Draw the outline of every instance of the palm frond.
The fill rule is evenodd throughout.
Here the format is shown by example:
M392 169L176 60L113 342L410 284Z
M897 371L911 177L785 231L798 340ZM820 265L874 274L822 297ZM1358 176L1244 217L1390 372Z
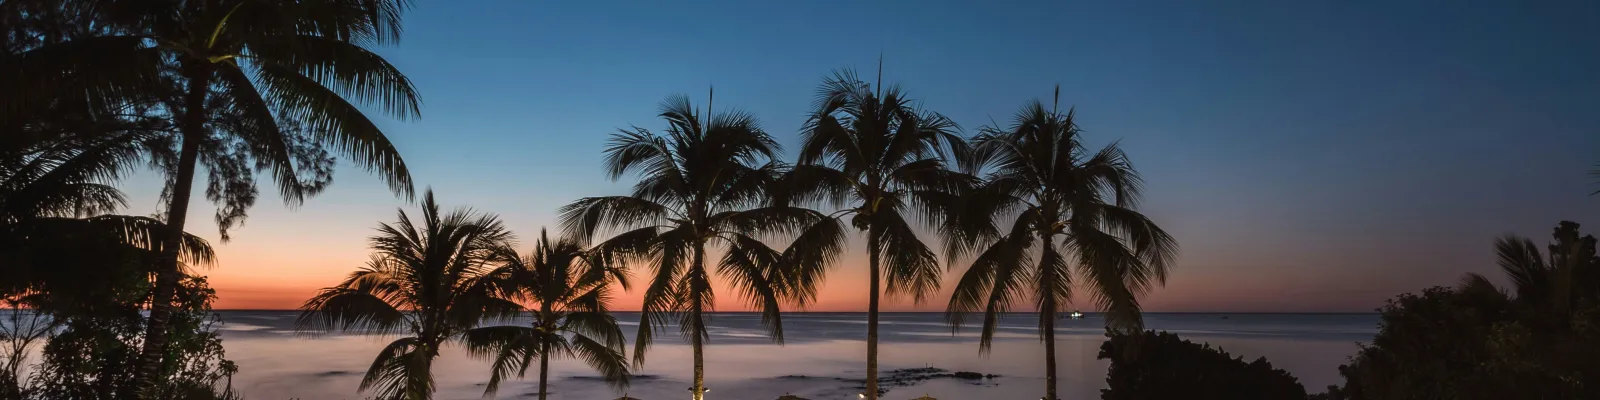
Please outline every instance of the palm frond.
M409 171L394 145L372 121L362 113L357 106L347 101L336 92L317 81L287 67L267 64L258 66L254 80L262 85L264 95L283 118L305 122L319 140L332 146L351 161L386 180L391 190L408 198L414 197L414 188Z
M802 308L814 301L825 277L827 270L845 251L847 240L847 233L839 218L825 217L816 220L797 235L781 256L783 279L777 283L784 289L784 298Z
M405 326L406 316L402 311L373 292L352 288L335 287L322 289L300 307L302 311L296 322L296 329L303 333L313 334L338 330L358 330L364 333L377 334L388 334L400 332Z
M1092 289L1091 294L1096 303L1106 314L1107 324L1114 329L1139 330L1143 328L1137 294L1132 288L1138 287L1138 282L1151 279L1145 272L1142 260L1134 254L1116 237L1088 226L1090 224L1069 223L1070 234L1066 242L1067 249L1079 256L1077 262Z
M463 334L463 340L470 356L477 358L487 358L491 360L490 378L486 385L484 396L491 396L496 393L501 382L510 376L523 377L535 358L540 356L544 346L543 341L551 339L532 328L512 326L494 326L470 329Z
M1530 239L1513 235L1507 235L1496 240L1495 248L1498 259L1497 263L1511 281L1518 298L1527 301L1541 302L1549 296L1551 273L1552 267L1546 263L1538 248Z
M364 375L358 388L362 391L373 389L377 399L410 399L417 393L431 393L431 372L425 369L431 365L431 359L419 348L422 344L416 337L405 337L393 341L380 351Z
M577 238L583 242L588 242L602 230L657 225L665 221L669 214L666 206L647 200L629 196L607 196L605 197L586 197L564 206L558 212L565 236Z
M247 55L298 73L322 84L350 99L377 106L387 114L403 120L420 116L420 100L416 88L406 76L382 57L354 43L331 37L301 34L273 36L251 42Z
M937 256L917 236L915 231L901 215L892 208L883 208L873 215L871 222L876 228L867 239L879 243L880 256L885 266L886 292L892 294L906 294L912 296L914 301L919 303L939 288L942 270L937 264Z
M788 290L783 285L783 278L781 272L782 254L750 236L736 234L726 239L731 242L718 267L718 274L740 294L750 308L760 310L762 323L776 343L783 343L783 335L780 304L783 293Z
M604 380L614 388L621 389L629 386L629 369L627 363L627 358L619 348L608 346L583 335L574 335L570 341L570 350L575 356L600 373Z

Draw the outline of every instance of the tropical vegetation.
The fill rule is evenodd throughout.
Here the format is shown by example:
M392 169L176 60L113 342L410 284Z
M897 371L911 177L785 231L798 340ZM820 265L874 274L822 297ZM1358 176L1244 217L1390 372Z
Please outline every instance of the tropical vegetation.
M337 332L394 337L372 360L357 389L379 399L432 399L436 389L431 366L452 345L490 365L485 395L537 368L539 398L549 397L552 361L577 360L619 389L634 381L658 335L675 330L693 350L692 398L704 399L710 326L722 287L759 315L771 341L784 343L784 312L807 308L854 236L865 243L867 308L864 398L879 399L880 312L886 297L905 296L920 304L938 292L947 270L960 270L945 315L954 330L980 320L979 353L989 352L1004 312L1036 309L1045 355L1045 398L1057 399L1056 320L1081 296L1105 314L1109 338L1100 355L1111 362L1103 398L1197 397L1357 399L1600 398L1600 260L1595 239L1571 222L1560 222L1544 250L1531 239L1507 235L1494 245L1503 277L1467 274L1459 286L1400 295L1381 308L1379 333L1339 370L1345 382L1310 397L1293 377L1263 360L1250 362L1169 334L1144 331L1141 297L1165 284L1178 248L1175 240L1138 209L1143 180L1119 144L1089 147L1070 108L1028 102L1007 125L986 125L968 138L950 118L921 108L906 91L843 70L822 80L791 160L751 112L696 107L686 96L670 96L660 107L664 129L624 128L610 137L601 167L608 179L633 183L625 194L582 198L559 208L560 235L540 234L529 252L520 254L513 234L494 214L441 207L429 190L417 211L377 226L369 263L306 301L295 325L309 336ZM338 158L374 174L409 203L415 191L409 168L370 111L405 121L421 114L417 87L375 50L398 43L409 0L0 0L0 306L0 399L233 399L238 366L226 357L205 269L219 264L211 243L185 231L198 179L224 242L259 198L258 179L269 179L286 206L297 206L329 187ZM118 185L140 168L155 171L162 188L155 216L122 215L129 201ZM640 322L630 347L616 315L616 294L642 287Z
M1286 371L1276 368L1263 357L1249 362L1208 344L1194 343L1167 332L1142 331L1129 333L1121 332L1110 334L1099 350L1098 359L1109 360L1105 389L1101 389L1101 400L1182 399L1294 400L1308 398L1305 389L1298 380Z
M1596 237L1580 233L1578 223L1563 221L1553 230L1552 241L1543 253L1531 239L1512 235L1500 238L1494 245L1499 265L1510 287L1497 287L1488 277L1469 273L1456 288L1437 287L1397 297L1382 308L1378 334L1339 370L1346 383L1329 389L1329 399L1354 399L1452 398L1463 399L1544 398L1594 398L1600 395L1600 387L1594 384L1600 372L1600 316L1600 260L1596 256Z

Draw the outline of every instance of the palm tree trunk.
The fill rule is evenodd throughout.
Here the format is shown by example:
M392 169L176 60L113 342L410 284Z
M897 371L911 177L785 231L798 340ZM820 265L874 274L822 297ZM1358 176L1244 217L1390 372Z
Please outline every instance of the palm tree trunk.
M539 389L539 400L546 400L547 396L547 386L549 367L549 356L548 352L550 347L548 342L541 341L540 362Z
M547 383L549 364L550 337L542 337L539 342L540 365L539 386L539 400L546 400L547 396ZM548 334L552 334L555 332L550 329L553 325L552 305L550 301L544 299L541 304L537 320L535 322L536 327Z
M437 355L438 344L434 343L426 346L421 365L417 368L408 370L408 383L406 393L407 400L430 400L434 391L433 386L433 380L431 372L431 365Z
M880 275L879 244L872 240L876 235L869 234L869 283L870 287L868 317L866 399L877 400L879 391L878 376L878 344L880 285Z
M1053 292L1046 290L1041 290L1040 317L1042 321L1041 327L1046 350L1045 358L1046 368L1046 393L1045 400L1060 400L1057 396L1057 378L1056 345L1054 337L1054 328L1058 317L1057 310L1057 300ZM1053 288L1056 284L1056 280L1061 278L1054 273L1055 269L1043 265L1043 256L1039 265L1040 280L1038 284L1045 288ZM1045 246L1053 246L1052 239L1049 233L1040 233L1041 243Z
M152 399L160 397L155 384L162 364L168 337L167 326L174 307L173 300L181 275L178 264L178 259L190 200L197 161L200 138L204 136L206 111L204 105L209 87L210 73L200 67L190 67L188 75L190 85L185 98L185 108L181 128L182 140L177 175L174 181L165 222L167 230L162 241L161 253L156 266L156 279L151 300L150 312L135 380L140 398Z
M691 388L693 400L703 400L705 391L704 380L704 362L703 341L704 325L702 303L696 299L691 306L691 311L694 325L692 337L693 359L693 387ZM690 279L700 279L704 277L703 270L704 244L695 242L691 275Z
M1054 330L1057 317L1055 299L1051 296L1045 296L1041 306L1041 319L1045 321L1042 326L1045 344L1046 382L1046 400L1060 400L1057 396L1057 378L1056 345L1054 335Z

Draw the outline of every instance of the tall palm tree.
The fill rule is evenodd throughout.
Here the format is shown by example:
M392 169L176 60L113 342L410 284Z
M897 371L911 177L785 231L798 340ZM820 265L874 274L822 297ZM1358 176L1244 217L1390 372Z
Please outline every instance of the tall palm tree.
M372 363L358 387L363 391L374 389L377 399L430 399L434 390L431 366L442 345L461 338L483 320L513 318L521 308L507 297L512 293L489 274L497 254L513 237L496 217L462 208L443 215L430 190L422 200L422 225L416 225L402 209L395 224L380 224L377 235L369 239L375 252L370 263L335 286L323 289L302 305L296 328L307 333L354 329L365 334L408 334L388 344Z
M409 197L413 189L405 165L383 132L358 107L357 103L373 104L385 113L405 119L418 114L417 92L404 75L367 47L397 42L400 33L399 18L407 3L403 0L191 0L148 2L71 0L68 7L95 11L94 21L115 28L108 34L52 47L48 55L72 65L91 64L77 60L102 60L105 48L128 56L110 62L133 71L160 71L157 79L148 73L92 74L117 81L91 88L116 93L143 91L161 101L175 128L176 157L170 161L165 222L172 227L165 243L176 244L186 223L197 163L231 159L206 156L207 150L232 143L245 150L254 163L234 162L228 166L266 170L277 183L279 194L291 206L320 191L327 179L307 178L302 170L326 164L307 165L296 143L305 140L331 147L354 162L386 178L392 189ZM147 393L164 353L167 323L180 274L174 245L166 245L159 265L139 370L140 393ZM225 228L237 221L243 210L224 206L218 222ZM73 77L42 68L40 75L58 83ZM305 134L284 126L288 120L304 124Z
M646 288L634 353L635 364L641 364L656 331L666 329L668 317L677 317L679 332L693 345L693 399L702 400L705 391L703 346L709 338L705 314L715 309L709 264L715 263L716 271L753 308L762 310L762 322L775 342L783 341L780 302L803 302L815 288L789 282L810 282L812 278L796 277L786 260L809 260L830 248L796 250L787 254L773 249L758 238L815 223L821 216L808 210L765 205L769 189L782 166L772 160L779 147L758 125L753 116L734 110L703 118L684 96L672 96L662 103L660 116L669 124L663 136L638 127L615 134L606 150L606 172L613 181L628 173L639 173L632 195L583 198L560 209L566 235L587 242L604 229L622 232L595 246L600 252L621 261L649 262L654 270ZM725 251L719 260L707 260L707 250L718 245Z
M627 386L628 372L624 337L615 317L609 313L609 302L615 285L627 289L626 274L621 268L606 264L592 252L585 251L576 240L564 239L553 243L543 231L532 254L519 257L510 248L503 251L504 263L488 275L507 281L507 287L514 287L519 301L532 307L532 326L506 326L488 327L470 331L467 337L468 346L475 355L491 357L494 361L485 395L493 395L502 379L513 372L522 378L537 356L539 372L539 399L546 399L550 358L578 358L603 375L607 382L623 387Z
M959 193L972 182L966 175L946 169L951 157L960 156L965 146L961 138L955 135L956 124L938 113L918 111L899 86L876 92L851 71L840 71L821 85L813 112L802 132L802 147L798 163L784 178L779 204L819 202L843 209L832 216L839 218L850 216L850 225L867 234L869 285L866 398L878 398L878 330L880 293L909 294L919 303L939 287L941 271L935 254L916 234L910 221L918 215L952 239L946 241L953 253L965 237L948 216L959 203ZM811 247L811 239L821 243L842 242L843 229L825 235L801 236L791 248Z
M1039 311L1040 334L1046 348L1046 399L1057 399L1054 331L1059 312L1072 301L1074 265L1082 286L1106 315L1106 324L1113 329L1138 329L1142 327L1138 297L1157 285L1164 284L1172 260L1176 257L1177 244L1171 236L1134 208L1140 196L1141 179L1122 150L1115 143L1091 153L1082 142L1071 111L1064 115L1035 101L1020 109L1010 128L986 127L972 142L976 163L989 168L984 185L969 196L966 207L988 225L981 230L989 240L960 280L949 303L947 315L954 326L961 326L969 312L984 311L980 351L989 350L998 317L1020 299L1031 299ZM997 228L1007 218L1015 218L1008 229Z

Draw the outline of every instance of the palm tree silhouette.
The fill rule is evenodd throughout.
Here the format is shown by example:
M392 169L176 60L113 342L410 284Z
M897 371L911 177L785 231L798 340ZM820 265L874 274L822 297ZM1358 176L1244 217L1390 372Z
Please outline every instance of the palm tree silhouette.
M147 273L151 256L161 251L169 227L154 218L107 214L125 206L124 195L110 184L139 159L139 133L121 132L107 135L49 135L42 141L36 134L0 147L0 258L9 270L0 279L0 292L16 294L36 291L60 298L103 290L109 279L84 279L123 273ZM211 265L215 256L205 239L185 234L180 245L180 260L187 265Z
M212 150L233 145L254 161L232 163L240 169L267 171L277 184L279 195L292 206L319 192L328 180L305 176L305 170L326 167L322 157L304 158L302 141L324 145L386 179L393 190L409 197L413 191L408 171L393 145L356 104L370 104L390 115L406 118L418 115L417 93L405 76L367 47L397 42L400 30L399 17L407 2L400 0L197 0L154 2L114 2L99 0L69 0L73 9L94 10L97 23L112 27L106 35L79 39L43 54L58 65L82 65L105 61L132 72L119 73L102 68L87 69L89 77L114 80L87 86L100 92L129 97L141 94L155 100L171 118L179 148L174 158L163 162L170 169L165 220L170 227L159 268L138 371L142 396L146 398L164 353L167 320L173 308L173 295L180 276L176 244L186 223L197 163L230 161L214 157ZM18 84L32 93L63 86L72 87L73 74L52 73L47 62L25 66L39 71L44 84ZM225 206L218 220L224 230L241 216L242 210ZM303 132L285 124L305 124ZM107 54L126 56L107 61ZM225 169L209 168L214 176Z
M1572 320L1573 313L1600 302L1600 259L1596 255L1596 238L1591 235L1582 235L1576 222L1563 221L1554 229L1552 242L1542 254L1533 241L1524 237L1509 234L1496 240L1495 247L1499 266L1511 283L1510 293L1515 295L1514 300L1549 322L1563 325ZM1506 293L1497 287L1484 275L1469 272L1463 278L1461 286L1464 290L1490 294L1509 299Z
M765 205L770 188L783 166L773 161L778 145L760 127L753 116L734 110L703 118L684 96L671 96L662 103L660 116L669 124L663 136L638 127L614 134L606 152L606 173L614 180L631 173L640 174L631 196L587 197L561 208L561 221L568 236L588 243L601 229L623 231L595 246L600 252L621 261L649 262L653 270L646 288L634 353L635 364L641 364L656 331L667 329L667 318L676 316L679 331L694 349L693 399L702 399L705 391L703 346L709 338L705 314L714 310L714 296L708 264L714 261L717 272L751 307L762 311L762 321L773 341L783 342L780 302L803 300L806 288L787 284L792 280L816 280L811 277L796 277L786 259L808 259L776 251L757 238L814 224L821 216L808 210ZM720 245L725 251L720 260L707 261L707 248Z
M377 399L430 399L434 390L431 365L444 343L461 339L482 320L510 319L522 308L509 298L511 290L490 275L492 262L512 236L495 216L461 208L442 215L431 190L422 197L422 225L416 225L402 209L395 224L381 224L370 245L376 251L366 267L355 272L338 285L323 289L302 305L296 328L302 332L355 331L366 334L409 334L388 344L372 363L358 387L363 391L374 389Z
M980 351L989 350L999 314L1006 312L1017 299L1032 299L1039 310L1039 328L1046 347L1046 399L1057 399L1054 331L1059 312L1072 301L1074 265L1095 302L1106 312L1107 327L1119 329L1142 329L1138 297L1156 285L1163 284L1177 251L1177 242L1156 224L1133 208L1140 196L1140 178L1122 150L1114 143L1092 154L1083 145L1071 111L1064 115L1035 101L1020 109L1010 128L987 127L973 141L974 162L989 168L984 185L969 196L966 207L991 225L981 230L991 238L960 280L949 303L947 316L954 327L962 326L968 312L984 311ZM1003 231L994 225L1014 215L1011 227Z
M934 252L918 238L909 220L916 214L951 239L946 244L956 246L965 235L950 215L959 206L959 194L972 183L970 176L947 169L947 158L962 156L966 144L953 132L958 126L938 113L918 111L898 85L876 93L850 70L837 72L820 86L814 110L803 131L799 161L783 179L779 202L819 202L843 209L832 217L851 216L850 224L867 235L869 262L869 285L866 394L869 399L878 398L878 329L880 293L911 295L919 303L939 287L941 272ZM844 229L824 228L799 237L790 249L813 247L821 243L843 242ZM960 249L949 247L952 256Z
M625 388L628 381L627 357L624 353L625 339L615 317L609 314L609 304L614 285L628 288L625 271L615 266L606 264L593 252L585 251L576 240L564 239L553 243L542 230L532 254L518 257L512 249L502 249L503 264L488 275L506 281L505 286L514 288L518 300L530 305L533 318L531 326L501 326L480 328L467 332L467 344L475 356L492 358L491 376L484 394L492 395L505 377L513 373L522 378L537 356L539 372L539 399L546 399L550 358L578 358L602 374L606 381Z

